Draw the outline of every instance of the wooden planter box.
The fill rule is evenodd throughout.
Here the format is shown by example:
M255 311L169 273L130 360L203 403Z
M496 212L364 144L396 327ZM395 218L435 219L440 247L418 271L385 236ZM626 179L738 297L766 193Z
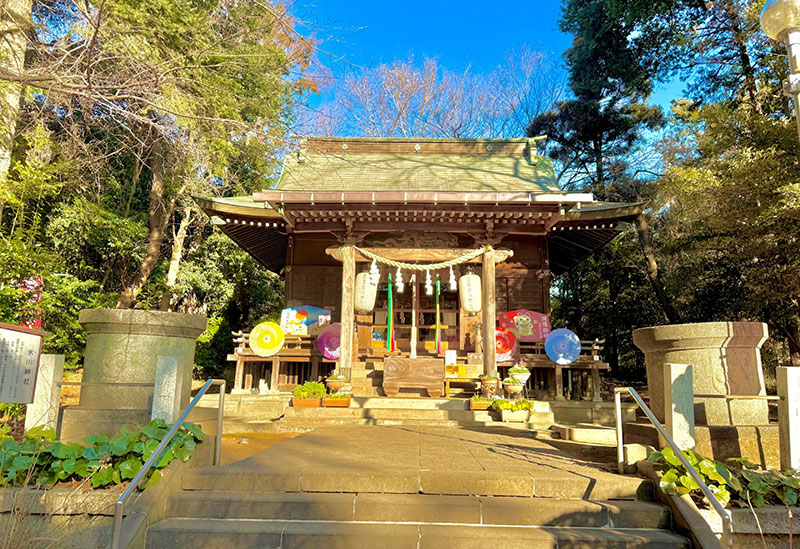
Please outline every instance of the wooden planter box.
M487 410L491 404L491 402L476 402L472 400L470 400L470 410Z
M309 399L305 398L300 398L292 397L292 406L296 408L317 408L321 406L321 399L313 398Z
M349 396L346 398L324 398L324 407L350 407L351 397Z

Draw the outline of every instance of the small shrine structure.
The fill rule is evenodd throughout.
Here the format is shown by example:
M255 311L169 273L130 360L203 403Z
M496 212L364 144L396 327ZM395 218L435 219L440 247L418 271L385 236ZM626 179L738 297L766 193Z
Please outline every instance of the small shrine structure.
M500 313L519 310L550 314L550 281L612 240L620 232L620 222L631 221L644 209L643 203L597 202L591 194L560 190L551 160L538 154L535 139L482 140L464 139L401 139L304 137L299 150L286 156L277 186L246 197L195 199L217 226L265 267L285 277L285 306L312 305L331 310L332 321L342 323L339 368L343 373L391 358L403 359L408 367L434 359L443 361L445 351L455 351L456 362L495 375L499 366L510 366L520 355L498 360L493 342ZM320 378L323 361L308 342L299 342L264 362L253 375L284 391L308 379ZM480 311L466 311L455 282L469 272L480 276ZM378 287L372 310L356 309L356 278L363 271L370 272ZM373 390L376 384L360 383L352 374L353 395ZM245 385L245 361L237 359L236 389ZM561 386L560 368L555 376L556 399Z

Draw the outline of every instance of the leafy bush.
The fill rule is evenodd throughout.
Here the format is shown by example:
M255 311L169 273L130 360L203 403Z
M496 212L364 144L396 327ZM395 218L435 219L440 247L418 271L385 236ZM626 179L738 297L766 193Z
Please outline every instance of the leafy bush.
M297 386L293 391L293 396L297 398L319 399L326 395L327 390L324 384L319 382L310 382L310 381Z
M509 374L517 373L520 374L524 374L529 373L529 369L521 362L520 362L509 369Z
M522 382L521 382L509 377L504 379L503 382L504 385L522 385Z
M346 381L346 377L344 375L332 374L327 379L327 381Z
M531 410L533 406L532 402L525 399L517 400L493 399L491 406L493 410L508 410L512 411Z
M331 394L325 395L326 400L327 399L346 399L350 397L350 395L345 393L333 393Z
M479 402L483 403L484 402L488 403L491 402L497 399L494 399L487 397L479 395L475 395L471 398L473 402Z
M133 478L152 454L168 432L169 427L163 420L155 419L137 433L123 428L117 437L113 439L105 435L93 435L83 439L89 446L73 443L60 443L55 440L55 433L51 428L39 427L30 430L22 443L16 442L7 435L0 435L0 485L20 486L32 483L44 485L53 485L62 481L89 479L93 488L117 484ZM176 459L186 462L191 456L197 443L204 441L204 435L197 425L186 422L176 433L161 455L151 471L146 486L157 483L161 476L160 470Z
M701 456L690 450L682 453L698 473L723 506L735 505L741 507L753 506L758 507L771 504L780 504L786 506L797 506L800 490L800 471L766 471L745 459L734 458L727 460L727 465ZM672 494L689 494L698 505L704 505L704 500L698 484L692 478L671 448L666 448L661 451L653 453L648 459L660 466L663 473L659 486L664 492Z

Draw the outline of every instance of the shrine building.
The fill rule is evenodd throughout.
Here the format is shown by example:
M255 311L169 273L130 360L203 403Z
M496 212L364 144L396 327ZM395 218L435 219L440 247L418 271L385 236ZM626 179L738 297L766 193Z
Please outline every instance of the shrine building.
M620 222L631 222L645 208L643 203L613 203L596 201L591 194L561 191L550 159L537 153L536 139L483 140L465 139L346 138L304 137L299 150L286 156L277 186L245 197L195 199L215 225L264 266L285 278L285 306L309 305L331 310L331 320L341 324L340 360L328 360L317 351L312 335L290 341L273 357L246 356L243 344L232 358L237 364L234 390L255 392L260 380L273 390L286 391L308 379L319 379L336 367L348 376L354 396L386 395L382 377L383 363L391 358L402 361L404 369L442 364L445 355L468 368L470 378L480 373L494 374L522 358L538 372L531 381L556 400L564 397L563 369L542 358L541 344L515 347L512 356L497 357L496 346L481 343L492 340L502 314L522 310L549 315L551 281L612 240L620 231ZM466 307L456 282L468 273L480 276L479 305ZM366 270L377 287L371 306L357 303L357 274ZM597 400L597 367L592 382ZM596 352L588 351L593 362L600 361Z

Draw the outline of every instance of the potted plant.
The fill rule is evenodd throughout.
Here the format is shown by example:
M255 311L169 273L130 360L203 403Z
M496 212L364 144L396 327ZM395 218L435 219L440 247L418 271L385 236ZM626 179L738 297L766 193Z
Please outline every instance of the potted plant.
M523 423L528 421L530 415L531 403L527 400L511 401L503 399L497 399L492 402L492 409L501 411L501 420L504 422L518 422Z
M498 390L499 386L499 378L495 376L481 375L479 378L481 382L481 394L485 397L490 398L496 394Z
M322 398L326 393L325 387L322 383L309 381L297 386L293 391L292 406L297 407L315 408L320 407Z
M325 407L349 407L351 400L351 395L343 393L337 393L325 395L323 400Z
M516 394L521 392L525 384L510 377L504 379L503 382L504 389L511 394Z
M345 376L340 374L331 374L326 380L326 384L328 389L332 391L337 391L345 386L347 380Z
M471 398L470 403L470 410L487 410L491 404L493 399L480 395L476 395Z
M529 370L521 358L518 363L509 369L509 377L519 382L523 385L526 384L531 375Z

